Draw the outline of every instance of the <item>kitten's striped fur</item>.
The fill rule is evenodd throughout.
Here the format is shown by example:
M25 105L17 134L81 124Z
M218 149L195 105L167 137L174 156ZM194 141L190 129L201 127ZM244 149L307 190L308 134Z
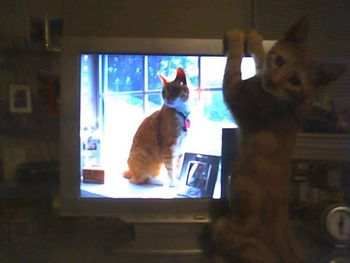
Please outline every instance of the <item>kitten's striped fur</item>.
M339 77L344 71L343 66L332 64L321 64L314 61L307 52L305 44L308 31L308 24L306 20L301 20L292 26L266 55L262 47L262 37L254 31L246 35L238 30L229 31L226 36L227 58L223 87L224 97L226 103L238 124L240 133L239 153L230 184L230 215L217 219L213 227L213 238L216 244L218 253L217 262L262 263L271 263L304 262L303 256L293 237L289 216L291 169L290 160L293 152L297 131L304 116L310 110L315 89ZM240 64L244 53L244 47L245 41L249 52L254 55L258 74L254 77L245 81L241 80Z
M129 170L124 173L124 177L128 178L132 183L139 184L148 183L152 181L162 185L161 181L151 180L157 176L163 163L167 170L170 186L174 187L176 183L176 179L174 174L174 170L180 154L179 149L183 139L187 133L185 122L189 112L187 105L189 97L189 90L187 86L185 73L182 68L178 68L176 77L174 81L168 82L161 74L160 76L163 86L162 94L164 102L160 110L155 112L143 120L134 137L128 160Z

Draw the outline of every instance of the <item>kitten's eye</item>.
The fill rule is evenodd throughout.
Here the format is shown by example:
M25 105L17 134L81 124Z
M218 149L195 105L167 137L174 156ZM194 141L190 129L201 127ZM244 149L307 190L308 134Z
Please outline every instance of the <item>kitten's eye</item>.
M280 55L277 55L275 59L275 63L278 67L282 67L285 63L285 62L284 58Z
M294 75L288 80L291 85L294 86L299 86L301 84L301 80L300 79L297 75Z

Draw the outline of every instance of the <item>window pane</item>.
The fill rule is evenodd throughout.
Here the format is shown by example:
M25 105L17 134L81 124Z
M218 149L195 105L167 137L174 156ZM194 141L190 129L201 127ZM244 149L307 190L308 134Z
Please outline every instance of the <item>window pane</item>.
M144 84L144 56L136 55L107 55L108 89L110 91L120 92L127 91L139 91L143 90Z
M201 57L201 88L203 89L214 88L222 88L223 77L226 64L226 57Z
M206 119L210 121L217 122L232 122L233 120L230 113L225 104L223 101L223 94L221 90L219 91L203 91L201 95L201 98L203 98L203 114L205 118Z
M178 67L182 67L186 74L187 78L192 86L198 87L198 56L148 56L148 86L149 90L154 90L161 89L162 85L157 74L160 73L164 75L167 79L171 81L175 78L176 70Z
M133 113L143 115L143 96L140 94L129 94L127 95L115 95L105 96L105 102L104 106L105 106L104 116L105 118L109 117L113 124L112 120L117 118L119 116L126 116L127 120L131 117L129 115ZM106 121L108 120L105 120L105 124L112 124Z
M144 114L143 95L128 95L115 95L105 96L104 123L104 160L111 165L115 165L114 169L118 168L116 164L126 162L135 132L144 118Z
M81 85L80 90L81 88L81 105L80 103L81 111L81 127L89 127L89 128L97 126L97 107L98 109L97 96L98 88L96 84L96 66L97 56L89 54L81 54L81 69L80 73Z
M255 62L253 57L244 57L242 60L241 66L242 78L243 80L251 78L255 76L256 75Z
M160 109L163 103L163 100L161 96L161 93L157 93L155 94L151 94L147 95L147 102L149 103L146 103L146 115L148 115Z

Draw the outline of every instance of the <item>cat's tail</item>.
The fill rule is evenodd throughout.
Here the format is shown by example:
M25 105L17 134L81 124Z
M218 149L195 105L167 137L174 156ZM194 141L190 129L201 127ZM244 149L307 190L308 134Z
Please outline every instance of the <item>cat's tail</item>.
M136 176L132 171L128 170L128 171L123 172L123 177L127 179L129 179L130 182L134 184L142 184L149 183L157 185L163 185L158 182L157 184L155 179L155 183L149 182L149 177L147 176Z

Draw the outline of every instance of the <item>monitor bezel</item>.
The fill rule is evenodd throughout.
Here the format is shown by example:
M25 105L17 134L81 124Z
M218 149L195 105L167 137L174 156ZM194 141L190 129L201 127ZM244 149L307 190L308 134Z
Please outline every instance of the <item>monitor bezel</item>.
M222 39L145 38L131 37L105 37L67 36L62 38L61 71L61 114L60 129L61 171L60 194L60 214L64 216L107 216L118 217L125 221L132 223L178 222L201 223L211 222L213 214L221 207L226 207L227 203L225 199L185 199L181 198L171 199L123 199L101 198L80 198L80 126L80 71L80 55L86 53L93 53L158 54L224 56ZM263 45L266 52L277 42L270 40L264 40Z
M80 84L80 55L86 53L164 54L189 55L207 55L212 56L223 55L222 39L192 39L158 38L135 38L113 37L64 37L62 41L61 72L61 127L60 143L61 153L60 214L64 216L113 216L118 217L128 222L197 222L202 223L211 221L211 209L220 203L221 199L133 199L93 198L80 198Z

